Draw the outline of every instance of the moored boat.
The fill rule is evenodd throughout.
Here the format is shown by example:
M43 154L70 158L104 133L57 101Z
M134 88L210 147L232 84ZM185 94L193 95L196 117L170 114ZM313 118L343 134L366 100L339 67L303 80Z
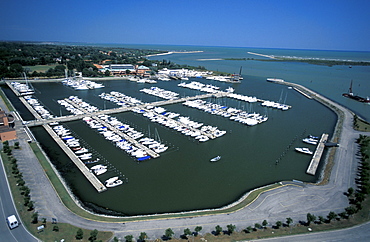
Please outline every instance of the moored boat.
M309 144L316 145L317 145L318 141L317 139L311 138L304 138L302 141Z
M312 155L314 153L312 151L307 148L300 148L298 147L294 149L298 152L300 152L306 154Z
M106 188L107 187L113 187L123 184L123 181L121 180L117 177L113 177L105 181Z

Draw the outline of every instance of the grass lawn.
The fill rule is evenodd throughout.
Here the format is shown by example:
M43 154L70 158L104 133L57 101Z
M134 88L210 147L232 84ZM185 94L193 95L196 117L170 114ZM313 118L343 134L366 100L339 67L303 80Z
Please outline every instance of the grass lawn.
M27 66L23 66L24 69L29 69L31 74L34 71L41 72L45 73L47 71L51 68L55 68L55 67L60 64L52 64L48 65L43 65Z
M354 129L359 130L357 131L362 131L369 132L370 130L370 123L369 123L364 120L363 120L357 116L354 116Z

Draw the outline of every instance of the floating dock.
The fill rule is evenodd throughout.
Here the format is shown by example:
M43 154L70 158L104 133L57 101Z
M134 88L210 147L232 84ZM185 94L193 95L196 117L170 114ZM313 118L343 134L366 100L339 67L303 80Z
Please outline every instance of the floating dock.
M322 134L322 135L319 141L316 149L312 158L309 166L306 172L306 173L311 175L315 175L322 155L325 147L325 143L327 142L328 138L328 134Z

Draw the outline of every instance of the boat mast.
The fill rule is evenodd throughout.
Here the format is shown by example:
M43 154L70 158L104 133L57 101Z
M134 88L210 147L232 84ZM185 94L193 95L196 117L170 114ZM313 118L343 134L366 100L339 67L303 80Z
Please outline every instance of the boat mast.
M353 81L352 79L351 81L349 90L349 94L352 95L353 95L352 87Z

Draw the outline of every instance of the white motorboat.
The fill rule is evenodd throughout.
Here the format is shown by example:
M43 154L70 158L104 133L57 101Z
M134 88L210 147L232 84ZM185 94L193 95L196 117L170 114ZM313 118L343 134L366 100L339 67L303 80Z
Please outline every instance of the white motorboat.
M106 188L107 187L113 187L123 184L123 181L121 180L117 177L113 177L105 181Z
M94 170L106 168L108 167L100 164L99 164L97 165L96 165L90 168L92 170Z
M314 153L312 151L307 148L297 148L299 147L295 148L296 151L306 154L312 155Z
M82 148L80 149L76 151L75 150L75 154L82 154L88 152L88 149L84 148Z
M302 141L309 144L316 145L317 145L318 141L318 140L311 138L304 138Z
M213 158L209 161L213 162L216 162L220 160L221 158L221 156L217 156Z
M94 170L94 172L96 175L100 175L106 172L108 170L105 168L101 168L103 169Z
M92 158L92 153L85 153L85 154L78 156L81 160L87 160Z
M96 175L100 175L106 172L107 170L107 166L101 165L96 165L90 168Z

